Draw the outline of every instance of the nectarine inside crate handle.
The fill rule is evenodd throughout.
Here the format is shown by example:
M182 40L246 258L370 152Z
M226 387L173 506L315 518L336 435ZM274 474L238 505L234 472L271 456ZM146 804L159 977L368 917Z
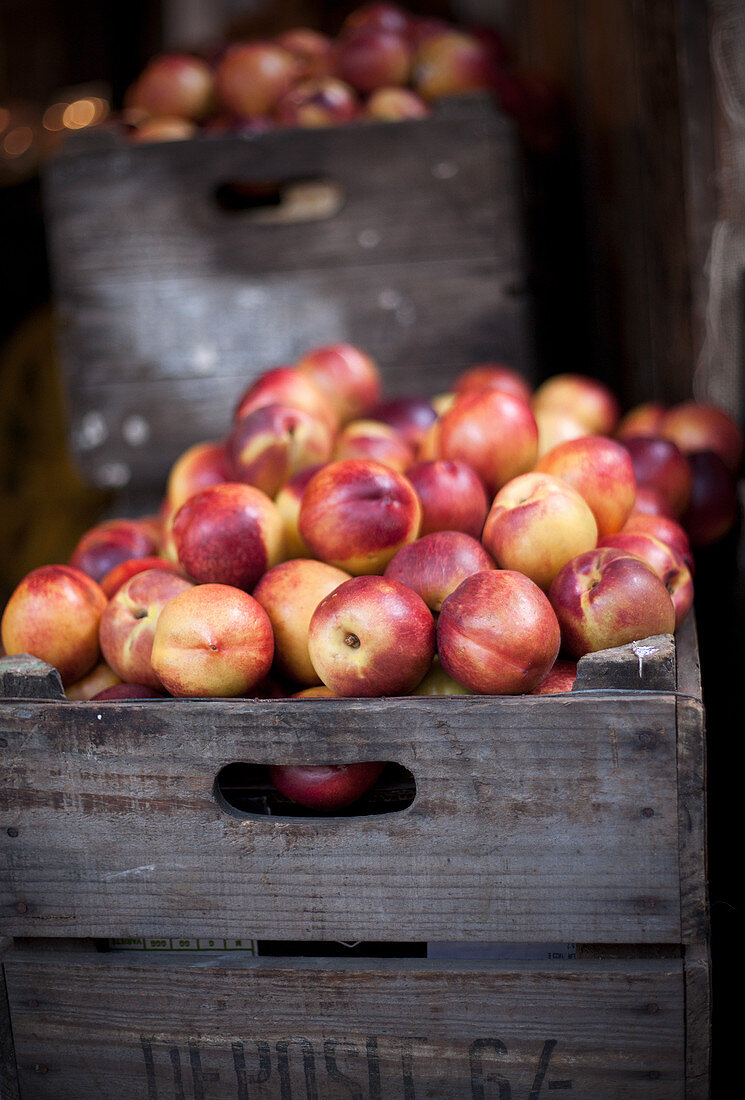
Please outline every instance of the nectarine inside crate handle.
M322 820L330 814L340 814L346 817L359 817L400 812L412 805L416 796L416 781L411 771L392 761L374 761L361 759L344 764L328 763L321 761L300 767L278 763L270 766L244 761L235 761L221 768L215 776L213 792L219 806L229 815L287 819L312 818Z
M278 225L297 224L331 218L342 208L345 200L345 190L341 184L332 179L319 176L297 176L285 178L259 179L233 176L216 185L213 194L214 200L220 210L232 215L239 215L257 225Z

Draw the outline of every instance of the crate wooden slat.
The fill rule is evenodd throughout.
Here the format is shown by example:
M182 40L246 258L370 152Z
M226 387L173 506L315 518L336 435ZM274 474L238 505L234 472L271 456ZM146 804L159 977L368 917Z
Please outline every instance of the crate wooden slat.
M7 702L2 711L5 770L2 815L15 832L3 831L2 930L13 935L210 935L218 913L222 935L324 939L383 939L395 926L398 938L674 942L681 938L675 697L658 693L581 693L563 697L411 699L290 704L263 701L130 703L104 706L63 702ZM407 811L365 818L286 820L225 812L212 791L219 768L234 761L303 763L385 758L409 767L417 781L417 800Z
M409 1100L413 1097L528 1097L559 1089L589 1100L604 1096L671 1100L685 1095L684 1026L685 964L681 958L570 962L454 963L396 960L362 961L250 959L215 956L192 963L166 958L140 960L91 952L89 956L20 953L6 963L22 1095L41 1100L79 1100L84 1097L157 1100L174 1096L210 1098L365 1097L374 1100Z
M53 161L45 181L46 210L61 352L70 405L73 448L85 473L94 481L142 492L161 490L170 462L197 439L222 436L241 391L263 369L294 361L310 347L343 339L358 343L379 360L389 393L436 393L447 388L458 371L479 360L501 358L531 373L533 365L520 204L520 173L514 127L486 97L470 96L439 105L428 119L393 124L373 123L324 130L276 131L250 137L201 137L188 142L138 147L90 136ZM341 208L327 218L282 224L262 224L246 211L227 213L214 202L217 188L227 183L309 181L331 182L342 190ZM153 412L167 406L168 418Z
M636 942L679 942L701 928L703 899L699 869L702 782L685 773L699 758L678 751L676 693L604 690L543 697L471 697L330 701L161 701L98 705L24 699L2 703L2 750L7 780L2 793L2 931L11 935L149 936L212 935L313 939L388 939L449 940ZM234 761L303 763L387 759L409 768L417 782L417 800L405 811L363 818L290 819L238 813L223 806L213 789L220 768ZM688 737L701 737L700 706ZM681 866L680 829L691 858ZM678 644L693 646L692 625Z

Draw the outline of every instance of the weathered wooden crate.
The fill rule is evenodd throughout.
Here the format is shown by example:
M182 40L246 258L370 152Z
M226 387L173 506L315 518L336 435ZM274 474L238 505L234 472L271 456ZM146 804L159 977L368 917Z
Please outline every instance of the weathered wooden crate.
M267 368L293 362L310 347L343 339L359 344L379 361L388 392L433 394L447 388L459 371L480 360L498 358L532 373L532 338L528 303L518 147L513 125L486 96L443 101L427 119L397 123L368 123L324 130L282 130L246 137L200 137L191 141L148 146L127 145L106 135L89 135L53 161L45 179L46 214L61 356L68 391L73 448L86 475L99 486L159 492L172 460L195 441L224 435L237 397L253 377Z
M22 1097L371 1097L525 1097L562 1089L583 1097L705 1097L708 1049L708 962L705 897L703 731L694 628L691 621L673 645L662 638L584 659L578 691L558 696L419 698L354 701L154 701L100 705L65 701L48 666L23 668L6 658L0 732L6 779L2 795L0 931L12 941L5 963L15 1060ZM411 770L417 798L402 812L321 819L259 816L229 809L214 788L216 775L226 763L387 759ZM419 959L252 958L234 953L187 955L96 951L96 938L216 936L270 940L504 943L577 942L577 959L562 962Z
M709 1016L704 844L703 724L694 624L689 623L672 650L660 641L586 659L577 691L556 697L284 701L161 701L112 704L68 703L50 669L5 662L0 741L7 777L0 802L0 932L8 942L4 968L13 1042L7 1046L0 1095L47 1098L290 1098L535 1097L557 1089L585 1097L705 1097ZM45 184L51 248L74 448L93 482L156 496L172 458L198 439L221 436L238 393L257 372L329 340L352 339L377 356L389 391L431 393L447 388L457 371L482 358L501 358L531 372L532 354L513 127L484 99L445 103L425 122L213 139L156 147L78 145L55 163ZM350 761L373 758L404 765L416 779L417 799L400 813L322 819L242 814L227 807L214 786L226 763ZM421 959L405 946L447 941L471 944L577 942L576 960ZM99 951L110 937L215 938L263 940L266 954ZM228 212L215 201L235 184L268 185L280 206ZM330 958L324 942L361 941L390 945L394 958ZM299 189L329 216L298 221L290 208ZM270 941L302 941L318 957L272 957Z

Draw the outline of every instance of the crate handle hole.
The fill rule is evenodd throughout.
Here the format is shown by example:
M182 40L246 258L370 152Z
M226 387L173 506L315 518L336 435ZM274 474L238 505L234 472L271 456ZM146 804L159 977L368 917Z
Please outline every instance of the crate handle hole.
M237 760L222 767L215 778L213 792L218 805L229 815L241 817L270 817L276 820L304 818L325 819L332 817L366 817L403 811L412 804L416 796L416 780L408 769L394 762L378 762L377 766L365 761L353 766L355 771L342 771L347 765L311 765L303 778L296 766L292 766L292 773L279 776L272 766ZM324 795L340 786L355 798L341 807L324 808ZM290 784L296 786L302 778L305 791L314 790L316 805L304 805L289 796ZM280 791L274 781L283 779L284 792ZM365 782L371 783L362 791Z
M288 180L243 180L237 179L226 181L217 186L214 192L214 200L220 210L229 214L239 214L255 224L295 224L323 220L333 217L343 207L345 196L342 186L331 179L319 177L305 177Z

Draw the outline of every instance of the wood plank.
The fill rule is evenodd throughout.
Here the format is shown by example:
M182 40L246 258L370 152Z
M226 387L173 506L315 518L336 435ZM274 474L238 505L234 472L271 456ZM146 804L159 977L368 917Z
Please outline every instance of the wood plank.
M5 775L1 810L18 835L2 834L2 929L13 935L150 936L247 936L256 938L638 942L673 942L680 938L680 905L674 696L652 693L587 693L550 697L281 701L164 701L108 704L10 702L2 705ZM306 763L367 759L395 760L413 773L418 787L415 802L403 812L361 818L285 819L227 812L213 793L219 768L232 761Z
M681 657L678 668L678 693L677 701L679 833L681 881L682 938L688 944L708 944L709 922L707 888L706 811L706 751L704 707L701 698L701 683L695 623L692 618L683 624L686 644L680 646Z
M690 943L707 943L709 935L709 920L707 886L706 809L706 751L704 733L704 713L702 704L681 697L677 706L680 843L682 934L684 941Z
M698 944L686 949L685 982L686 1048L686 1100L708 1100L710 1095L709 1086L710 1080L712 1029L711 1012L711 962L707 945Z
M640 196L638 111L639 107L639 63L634 36L636 3L616 0L600 5L586 0L572 7L574 30L572 58L568 59L567 87L578 148L578 186L582 189L583 223L576 228L586 250L591 340L591 371L607 381L627 406L644 397L646 388L656 383L655 364L651 356L643 222L639 215ZM644 364L646 378L640 378L638 364Z
M676 635L676 688L679 693L699 701L703 698L702 693L701 674L696 617L692 610L681 625Z
M449 102L423 120L320 129L276 130L252 137L208 136L178 143L140 146L120 142L105 148L95 136L50 162L46 183L54 263L82 288L96 272L105 279L132 278L133 270L176 272L185 267L204 276L233 271L257 274L336 266L342 256L348 264L435 260L455 252L460 258L498 255L506 270L522 261L518 226L499 216L514 210L518 184L514 125L485 95ZM325 221L263 226L219 209L213 198L217 186L234 180L249 184L295 180L332 179L345 193L342 211ZM379 239L373 244L358 239L361 231L374 228ZM120 252L110 254L112 237L119 238Z
M451 964L403 961L253 960L213 957L189 964L179 960L130 959L100 955L85 963L47 957L17 958L7 965L23 1094L39 1100L78 1100L84 1096L133 1100L194 1096L209 1100L304 1096L337 1100L342 1097L406 1100L416 1097L537 1097L544 1091L571 1090L573 1096L678 1100L684 1091L683 966L681 960L628 960L617 962Z
M311 347L348 339L369 351L380 364L388 393L431 395L448 390L456 374L476 362L495 358L531 370L529 307L525 293L516 292L513 272L496 274L490 261L454 258L430 263L403 263L371 267L344 267L342 294L339 270L307 271L233 279L228 273L199 281L185 269L177 275L133 280L76 301L74 327L68 332L67 361L80 367L70 376L72 445L79 465L89 479L102 486L111 486L112 469L119 471L114 485L164 491L166 474L175 458L197 440L223 437L230 428L234 407L250 381L266 368L295 360Z
M612 346L606 346L606 359L589 362L597 319L596 303L599 271L590 278L586 218L595 190L585 195L588 160L579 154L582 136L579 115L584 101L576 89L578 70L575 54L588 18L576 0L524 0L511 4L510 23L504 25L523 71L539 73L557 93L556 129L552 139L531 140L531 134L522 142L526 200L526 227L531 263L531 288L534 302L538 372L540 379L567 370L607 377Z
M192 380L230 388L228 414L257 369L294 361L312 345L346 336L368 344L371 338L389 391L442 388L453 379L446 372L485 354L503 354L529 370L525 296L515 284L515 273L506 269L496 281L489 259L473 257L391 263L370 268L348 265L344 272L344 293L340 295L338 270L297 269L287 273L258 276L250 273L239 283L223 275L204 281L188 270L147 277L111 291L107 309L98 301L82 300L76 310L76 354L91 354L69 384L84 391L105 384L122 387L167 381L174 387ZM120 369L121 346L132 341L131 324L116 315L116 309L130 307L143 327L148 357L132 349L129 370ZM273 317L284 331L276 332L253 314ZM103 342L107 330L113 343L108 360ZM169 337L169 326L179 326L175 345ZM159 313L166 329L154 327ZM485 316L489 308L498 314L493 319ZM251 324L250 343L245 329Z

